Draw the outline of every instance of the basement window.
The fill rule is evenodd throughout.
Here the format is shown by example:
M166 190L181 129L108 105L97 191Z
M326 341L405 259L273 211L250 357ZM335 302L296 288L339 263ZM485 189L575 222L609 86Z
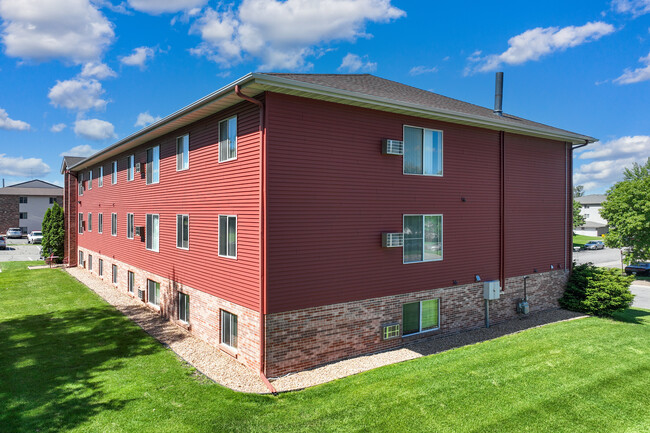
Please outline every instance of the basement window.
M221 343L230 348L235 349L237 348L238 339L237 336L237 316L231 313L221 309Z
M100 258L98 261L98 268L99 266L98 273L98 274L101 278L103 275L103 259Z
M403 173L407 174L437 176L442 176L443 172L443 165L442 154L443 138L442 131L416 127L404 126L404 133L403 131L404 143Z
M159 307L160 305L160 283L151 280L147 280L148 302L153 305Z
M128 271L128 290L131 294L132 293L134 292L135 282L135 277L134 272L130 271Z
M402 320L403 336L415 334L439 329L440 325L439 320L439 299L432 299L418 302L403 304L403 315Z
M190 306L189 295L179 292L179 320L185 323L189 323L189 318Z

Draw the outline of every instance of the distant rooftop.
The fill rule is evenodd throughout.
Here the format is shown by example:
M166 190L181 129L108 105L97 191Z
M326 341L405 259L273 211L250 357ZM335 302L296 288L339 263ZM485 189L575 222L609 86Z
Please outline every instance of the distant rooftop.
M581 197L577 197L576 200L577 201L581 204L586 205L599 205L606 201L607 197L606 195L594 194L590 195L586 195Z
M5 187L0 189L0 195L36 196L63 196L63 188L53 184L40 180L32 180Z

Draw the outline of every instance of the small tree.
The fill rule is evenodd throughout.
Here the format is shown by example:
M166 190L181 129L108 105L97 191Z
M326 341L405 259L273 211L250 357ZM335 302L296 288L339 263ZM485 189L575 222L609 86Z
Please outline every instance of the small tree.
M589 263L574 266L563 297L559 299L560 306L573 311L577 311L599 316L610 316L615 312L629 308L634 298L629 289L630 285L634 279L634 276L626 276L621 274L620 270L596 267Z
M43 256L49 256L51 248L52 254L59 257L59 261L61 260L64 254L64 238L65 234L64 225L64 217L62 208L55 202L53 206L46 211L42 226L43 237L42 242L42 246Z
M575 229L585 224L586 219L585 218L581 213L581 211L582 207L580 203L574 199L573 202L573 228Z
M605 238L605 245L617 248L632 247L626 258L627 263L650 260L650 157L647 161L644 165L634 163L633 168L624 170L624 179L609 189L607 193L607 199L602 205L601 216L607 220L610 227L609 231Z

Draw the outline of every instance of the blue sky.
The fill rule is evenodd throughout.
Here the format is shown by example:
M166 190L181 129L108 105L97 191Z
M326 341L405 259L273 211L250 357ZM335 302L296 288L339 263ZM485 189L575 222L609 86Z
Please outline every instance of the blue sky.
M494 71L505 71L504 112L596 137L601 141L575 152L574 179L590 193L602 193L621 177L622 168L650 157L650 0L499 2L464 2L381 0L245 0L236 2L201 0L0 0L0 175L8 185L37 177L61 185L59 170L62 154L86 156L252 71L288 71L322 73L369 73L490 108L494 99Z

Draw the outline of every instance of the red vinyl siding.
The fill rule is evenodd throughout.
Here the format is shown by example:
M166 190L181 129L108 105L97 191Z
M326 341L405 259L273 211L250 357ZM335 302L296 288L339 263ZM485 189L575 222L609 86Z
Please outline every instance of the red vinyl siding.
M284 95L269 93L267 97L267 165L268 217L267 312L271 313L410 292L473 282L476 273L484 280L499 279L500 217L500 159L499 132ZM506 134L506 169L514 171L507 175L507 212L514 212L506 221L507 238L506 275L532 273L533 268L564 262L563 208L557 215L556 203L564 204L564 144ZM402 175L402 156L381 155L381 138L403 139L403 124L442 130L444 135L444 177ZM402 214L443 214L444 260L435 262L402 264L402 248L381 249L381 232L402 232ZM543 226L527 229L542 222Z
M259 187L260 135L258 129L259 109L246 101L226 111L209 117L139 147L103 161L104 171L103 187L98 187L97 179L99 163L93 166L93 188L85 191L78 209L87 217L88 211L93 213L93 230L78 236L79 246L107 255L133 266L252 309L259 311L260 279L259 222ZM135 226L146 226L146 214L160 214L159 252L148 251L141 239L127 239L126 227L127 213L134 213ZM135 173L135 181L127 182L127 157L135 153L135 162L146 163L146 149L160 144L160 183L147 185L144 173ZM237 160L218 163L218 122L235 114L238 116ZM217 232L219 214L237 215L237 259L218 257ZM176 138L189 132L189 170L176 171ZM176 214L189 214L189 251L176 248ZM118 183L111 184L111 163L114 159L118 161ZM111 236L111 215L115 211L118 215L118 236ZM103 212L103 234L98 233L98 212ZM84 180L89 169L84 169Z

